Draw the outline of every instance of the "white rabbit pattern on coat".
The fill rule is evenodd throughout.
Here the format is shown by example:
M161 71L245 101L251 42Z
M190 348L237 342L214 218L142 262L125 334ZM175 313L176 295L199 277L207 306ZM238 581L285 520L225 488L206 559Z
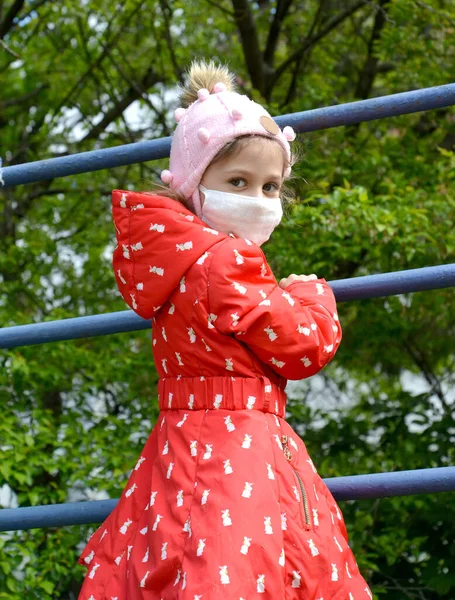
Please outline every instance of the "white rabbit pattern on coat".
M124 493L105 522L93 534L79 560L88 569L79 600L146 600L183 597L193 600L209 600L215 588L224 597L298 600L303 597L325 600L343 596L348 600L373 600L351 552L341 511L321 480L303 442L286 422L285 380L314 376L335 355L342 337L333 292L324 279L293 283L284 290L279 287L261 249L250 241L226 235L208 227L181 204L164 197L117 190L113 193L113 215L118 245L114 251L113 266L118 288L127 305L144 319L152 319L152 348L158 375L158 419L128 479ZM284 456L286 448L291 452L291 462ZM296 473L304 486L303 494ZM320 582L321 568L326 575Z

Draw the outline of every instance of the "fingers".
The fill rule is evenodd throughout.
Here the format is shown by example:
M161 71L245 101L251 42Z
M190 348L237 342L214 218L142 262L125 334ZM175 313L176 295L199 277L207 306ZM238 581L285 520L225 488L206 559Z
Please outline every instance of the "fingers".
M318 279L317 275L313 273L314 274L308 275L300 275L292 274L290 275L286 278L281 279L279 283L279 286L284 289L285 288L295 281L308 281Z

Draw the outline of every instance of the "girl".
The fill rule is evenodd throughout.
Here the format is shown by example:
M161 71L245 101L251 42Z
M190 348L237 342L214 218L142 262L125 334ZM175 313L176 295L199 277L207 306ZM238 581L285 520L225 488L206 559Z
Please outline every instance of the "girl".
M287 378L297 380L315 375L333 358L342 338L333 292L324 278L292 274L278 284L260 248L283 217L280 193L294 161L289 142L296 137L290 126L281 131L264 108L233 90L233 77L225 68L201 62L192 64L181 107L175 111L177 126L172 141L169 170L162 171L162 180L171 187L166 193L113 192L113 215L118 243L112 259L118 286L127 304L144 319L152 319L154 361L160 376L158 388L159 418L146 443L115 509L90 539L78 561L89 569L79 597L83 600L196 600L235 599L368 600L373 598L350 549L344 520L338 505L318 474L303 442L285 420Z

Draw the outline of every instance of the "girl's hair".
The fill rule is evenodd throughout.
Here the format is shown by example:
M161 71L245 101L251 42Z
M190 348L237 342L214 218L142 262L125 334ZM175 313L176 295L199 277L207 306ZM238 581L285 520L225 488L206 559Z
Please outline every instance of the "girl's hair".
M216 65L212 60L208 63L202 60L200 61L195 60L192 63L188 73L187 84L183 87L180 86L180 106L187 108L194 102L198 100L198 91L205 87L211 94L217 82L222 82L226 87L226 91L236 92L235 79L235 75L230 72L226 66Z
M188 75L186 86L180 88L180 106L186 108L198 99L198 90L205 87L211 93L216 83L220 82L224 83L228 91L235 91L235 75L230 72L226 66L216 65L213 61L207 62L202 60L192 62ZM258 135L244 135L236 138L227 143L213 158L210 165L234 155L243 149L250 139L270 140L274 144L274 139ZM179 194L160 184L149 182L153 189L148 193L168 197L178 201L187 207L191 209L189 201ZM295 201L295 193L284 181L279 194L285 208ZM303 157L303 147L297 146L291 146L291 158L290 163L291 167ZM291 174L284 180L288 181L294 178ZM279 146L287 163L284 150Z

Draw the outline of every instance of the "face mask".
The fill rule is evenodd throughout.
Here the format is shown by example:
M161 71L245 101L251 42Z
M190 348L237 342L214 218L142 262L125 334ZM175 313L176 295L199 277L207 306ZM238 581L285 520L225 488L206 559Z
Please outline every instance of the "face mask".
M283 214L280 198L265 198L253 197L208 189L201 185L198 189L204 193L205 199L202 209L202 219L212 228L225 233L234 233L237 237L249 239L260 246L269 239L270 235L280 222Z

